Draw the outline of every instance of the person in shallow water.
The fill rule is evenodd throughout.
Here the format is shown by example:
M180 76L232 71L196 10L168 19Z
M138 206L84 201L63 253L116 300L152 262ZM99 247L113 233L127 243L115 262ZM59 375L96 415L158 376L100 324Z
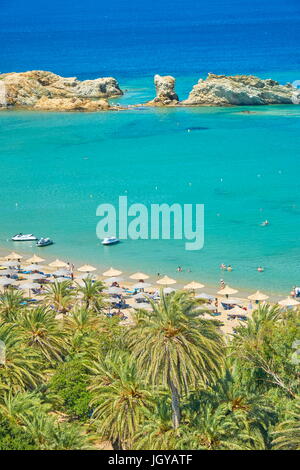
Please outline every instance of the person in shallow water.
M227 268L227 267L223 262L220 266L221 271L222 270L226 270Z
M232 267L233 266L229 265L228 264L227 271L231 272L232 271Z
M258 273L259 272L263 272L264 270L264 268L260 266L257 268Z

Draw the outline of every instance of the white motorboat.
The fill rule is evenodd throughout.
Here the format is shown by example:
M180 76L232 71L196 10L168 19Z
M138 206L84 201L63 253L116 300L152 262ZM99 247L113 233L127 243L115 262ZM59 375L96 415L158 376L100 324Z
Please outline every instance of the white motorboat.
M20 233L15 235L10 239L13 241L33 241L37 240L37 237L32 234L24 234Z
M114 237L106 237L108 238L104 238L102 242L102 245L111 245L119 243L121 241L118 238Z
M36 246L42 247L47 246L54 244L53 243L53 241L49 238L41 238L37 241Z

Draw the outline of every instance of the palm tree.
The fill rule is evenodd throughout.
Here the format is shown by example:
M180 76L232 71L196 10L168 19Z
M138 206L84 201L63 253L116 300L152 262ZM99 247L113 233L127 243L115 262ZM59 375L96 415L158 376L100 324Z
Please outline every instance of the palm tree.
M36 410L31 417L25 417L24 422L27 432L33 440L40 450L86 450L90 448L88 437L83 435L77 425L65 423L58 423L54 417L45 413L42 411Z
M0 365L0 389L9 390L16 392L23 391L27 388L34 388L41 382L42 376L40 369L41 365L41 361L37 353L23 344L18 331L17 326L13 326L9 324L0 324L0 340L4 346L5 350Z
M40 306L33 309L27 310L18 316L17 322L19 327L20 337L26 345L40 352L44 358L51 362L54 360L61 360L66 349L65 338L65 334L55 317L55 313L51 309Z
M94 407L93 417L99 425L102 434L111 440L114 449L122 449L122 442L130 444L139 425L141 423L146 412L151 407L151 394L144 386L137 374L136 368L126 354L111 354L106 357L105 361L95 361L90 367L92 376L90 389L93 397L91 401L91 406Z
M154 385L161 384L168 387L172 396L173 425L176 429L179 425L181 417L180 408L180 396L182 392L187 392L189 388L197 386L200 381L205 382L212 379L220 371L224 348L222 337L215 325L202 318L195 318L198 313L195 309L196 304L195 299L185 292L177 292L165 297L162 291L159 305L151 301L152 311L140 311L138 322L128 333L129 345L136 360L138 368L145 376L147 382Z
M21 292L11 288L7 288L5 292L0 295L0 314L3 319L4 320L9 322L14 321L17 313L22 307L22 301L24 301L24 298Z
M181 428L174 429L172 422L172 414L170 411L170 407L165 398L164 398L156 402L154 411L152 408L146 412L144 421L141 424L134 437L134 448L140 450L181 450L182 448L180 440L181 434Z
M94 354L96 358L98 352L99 330L101 319L94 314L92 310L87 310L85 307L70 311L70 315L64 320L64 329L67 335L68 351L70 355L78 355L91 357Z
M92 308L98 311L105 305L104 298L102 292L105 286L101 281L94 281L89 277L83 280L83 286L78 285L77 292L82 295L82 299L85 304L86 309Z
M66 280L60 283L56 282L46 287L44 294L44 298L47 305L53 306L55 310L65 314L70 308L73 300L74 292L70 289L72 285L71 281Z
M1 415L8 419L10 423L18 425L23 425L26 418L31 418L37 410L49 411L51 405L42 403L39 395L35 392L18 392L14 394L11 391L4 393L4 394L0 401L0 411Z
M275 428L274 434L274 439L272 443L273 448L277 450L300 450L300 398L298 397L292 402L293 408L288 414L288 419L282 422Z

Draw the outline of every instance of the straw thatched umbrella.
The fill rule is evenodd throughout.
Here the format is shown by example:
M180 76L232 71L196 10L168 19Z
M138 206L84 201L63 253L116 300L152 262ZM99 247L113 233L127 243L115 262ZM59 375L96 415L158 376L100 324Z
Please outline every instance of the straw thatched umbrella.
M241 306L236 305L235 307L227 312L228 314L239 315L243 315L243 316L247 314L247 311L240 307Z
M4 257L4 259L9 260L18 260L23 258L23 256L15 252L11 252L10 254Z
M45 259L34 254L31 258L30 258L25 261L30 264L35 263L39 263L45 261Z
M227 284L224 288L217 292L219 293L217 294L224 295L227 297L228 297L228 295L234 294L238 292L239 291L235 289L230 287Z
M167 276L164 276L164 277L160 279L157 282L156 280L157 284L163 285L167 286L165 285L171 285L176 283L177 282L176 280L171 278Z
M43 270L43 266L41 266L36 264L32 264L28 266L26 266L26 270L31 271L38 271Z
M50 263L49 266L55 268L64 268L68 266L68 264L58 259L56 259L56 260Z
M134 290L135 289L145 289L151 287L151 284L149 283L140 282L132 286Z
M189 283L184 286L184 289L190 290L194 290L203 288L204 286L204 285L198 282L194 281L193 281Z
M196 295L195 297L196 299L200 298L198 299L210 300L214 300L215 298L215 297L204 292L201 293Z
M291 297L290 296L278 302L279 305L281 306L285 306L289 307L296 306L300 305L300 302L299 302Z
M79 266L78 271L82 272L87 273L94 271L98 270L97 269L97 268L91 265L84 265L80 267Z
M66 276L70 276L71 274L72 273L68 270L64 269L60 269L52 273L54 277L55 276L60 277Z
M138 272L133 274L128 278L135 280L144 280L149 278L150 277L146 274L141 272Z
M9 267L19 267L20 265L20 263L16 260L11 260L9 261L5 261L1 263L2 266Z
M270 297L266 295L259 291L256 291L255 293L247 297L250 300L259 301L263 301L268 299Z
M103 273L103 276L107 277L111 277L118 276L123 273L121 272L123 271L120 271L111 267L111 268Z
M176 291L175 289L170 287L165 287L167 288L163 288L163 290L164 294L168 295Z
M121 295L123 293L123 289L119 287L111 287L108 289L108 293L111 295Z
M3 287L16 284L16 281L14 279L8 278L1 278L0 281L0 286L4 286Z

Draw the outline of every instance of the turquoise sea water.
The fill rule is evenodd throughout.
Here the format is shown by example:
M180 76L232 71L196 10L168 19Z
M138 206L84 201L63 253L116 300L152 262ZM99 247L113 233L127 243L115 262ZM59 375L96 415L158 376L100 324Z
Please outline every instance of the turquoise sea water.
M56 243L51 248L39 249L39 253L55 255L78 262L90 262L104 269L112 265L126 271L143 270L154 275L158 272L186 279L197 279L215 286L222 277L235 286L284 292L299 281L300 250L299 245L300 211L299 172L300 126L300 109L295 106L252 107L253 114L240 113L248 108L157 109L133 110L98 114L7 112L0 113L1 181L0 211L1 215L0 244L6 248L34 252L34 247L6 241L8 237L16 232L32 232L53 237ZM102 247L96 236L96 207L103 202L117 203L119 195L127 195L129 203L205 203L205 247L197 252L184 250L184 241L129 240L113 247ZM219 266L222 262L233 265L234 272L220 274ZM270 220L270 226L262 228L258 225L265 219ZM260 264L266 268L263 274L255 270ZM180 264L184 271L178 276L175 269ZM135 90L131 81L133 98L140 89ZM202 128L188 133L187 128ZM130 93L124 100L130 101Z
M6 250L36 251L33 246L18 245L7 241L12 234L20 231L52 236L56 244L39 252L79 262L89 262L104 268L113 265L127 271L144 270L154 275L159 272L183 279L195 279L215 286L222 277L233 286L287 293L291 286L300 282L300 250L299 246L300 214L299 160L300 146L300 108L296 106L251 108L254 114L240 113L247 108L207 109L131 110L113 113L84 114L12 112L0 112L0 245ZM236 0L169 0L146 2L142 0L113 0L106 2L95 0L55 0L43 5L37 0L2 0L0 20L0 72L46 69L65 76L77 76L82 79L113 75L127 91L119 103L124 104L141 103L153 97L153 74L173 74L177 79L177 90L181 99L185 98L193 85L209 72L231 74L256 74L263 78L274 78L283 83L300 79L300 6L298 0L253 0L247 3ZM130 202L205 203L205 247L199 252L184 251L184 241L129 241L104 249L96 237L96 207L103 202L116 203L119 195L127 195ZM223 262L234 267L233 273L221 273L218 266ZM258 225L265 219L270 219L270 226L263 228ZM267 269L261 274L255 270L260 264ZM175 269L180 264L184 271L178 276ZM187 128L203 128L188 132Z

